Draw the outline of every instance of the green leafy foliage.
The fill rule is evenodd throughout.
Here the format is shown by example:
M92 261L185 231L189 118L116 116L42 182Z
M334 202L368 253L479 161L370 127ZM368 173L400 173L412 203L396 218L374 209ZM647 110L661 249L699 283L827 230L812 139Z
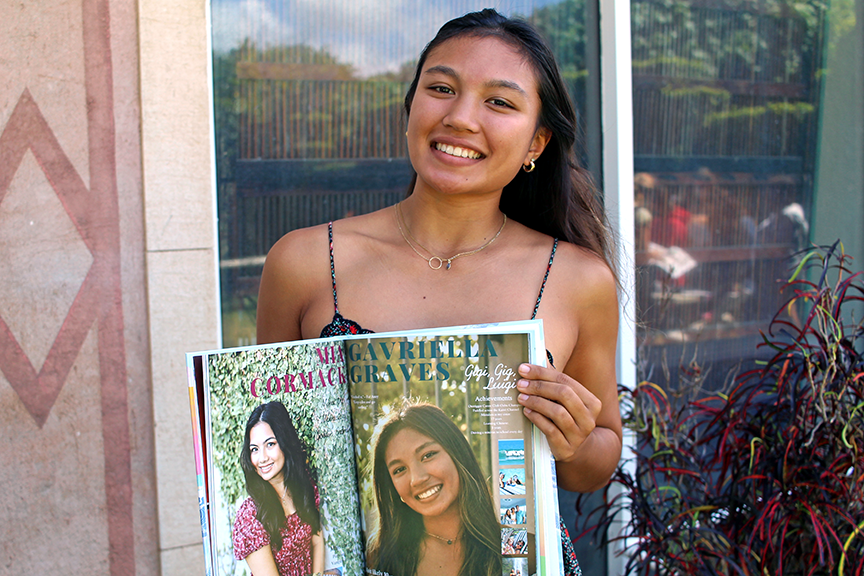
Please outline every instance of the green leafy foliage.
M606 515L595 529L602 532L623 511L629 517L619 538L628 539L628 574L752 575L775 574L864 574L864 323L850 309L864 302L864 272L851 273L838 241L834 246L807 254L785 287L788 299L763 336L762 348L772 351L764 365L733 377L724 392L706 395L698 390L703 369L695 362L681 368L683 384L677 390L644 381L633 390L621 389L622 407L626 426L638 436L637 452L617 470L612 480L624 489L617 497L606 491Z
M259 399L250 394L250 384L256 376L265 380L272 375L279 376L317 370L322 367L313 345L271 348L221 354L209 357L210 409L213 459L218 478L217 493L225 501L232 524L237 505L246 497L245 482L240 463L240 455L247 417L258 404L277 399L286 406L301 440L306 447L308 468L316 478L323 505L321 510L325 523L325 542L328 548L344 565L346 574L362 574L362 547L357 534L358 504L355 472L353 464L347 392L344 386L329 386L289 393L268 394L263 381L257 385Z

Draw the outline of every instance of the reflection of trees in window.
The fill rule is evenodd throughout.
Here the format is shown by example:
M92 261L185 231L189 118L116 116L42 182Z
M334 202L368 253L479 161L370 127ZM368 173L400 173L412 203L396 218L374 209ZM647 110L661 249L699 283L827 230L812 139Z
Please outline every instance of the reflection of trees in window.
M811 127L817 95L813 89L820 60L824 11L823 2L783 2L766 0L761 2L696 2L688 3L657 1L634 2L632 7L634 92L634 113L639 127L635 144L637 154L772 156L802 156L801 134Z
M586 33L585 24L585 6L584 0L565 0L561 3L552 4L536 9L533 13L530 20L548 41L554 53L560 70L565 81L574 82L586 75L585 48Z
M220 220L223 301L230 301L228 294L242 299L255 296L263 256L277 239L291 230L381 208L400 199L410 178L404 135L405 125L401 107L407 85L404 72L368 79L359 78L351 65L342 63L328 51L303 45L281 46L260 49L248 39L242 46L227 53L214 55L214 91ZM254 309L254 303L236 302L230 305ZM403 159L394 166L392 159Z
M404 195L412 174L407 155L403 99L415 68L417 54L412 53L397 71L366 77L331 50L266 38L262 30L249 30L249 37L239 46L227 52L213 52L214 92L222 300L225 345L238 342L233 338L233 309L237 309L246 333L250 332L262 259L274 242L291 230L373 210L398 202ZM529 17L551 42L566 81L583 118L586 98L585 0L566 0L536 9ZM477 7L470 2L451 7L454 17ZM362 42L376 42L371 36L361 38ZM437 24L430 23L428 32L431 36ZM435 9L435 17L447 19Z
M817 0L794 2L786 0L637 0L632 3L633 92L637 222L640 243L636 261L641 267L637 298L640 318L651 343L714 341L711 348L703 347L701 355L740 360L733 339L751 340L779 306L776 280L786 274L790 255L807 240L820 88L820 73L828 4ZM683 249L696 265L680 277L662 266L685 265L685 260L656 250L674 245Z
M237 63L240 143L238 152L241 159L346 158L385 158L405 156L404 139L398 136L404 131L400 110L406 86L401 82L388 79L358 79L350 65L340 63L329 52L301 45L273 48L261 51L247 45L242 57Z
M583 165L593 172L596 179L600 183L599 164L599 148L599 141L586 142L589 101L589 60L591 51L588 45L592 38L596 41L597 33L590 34L586 27L587 18L585 0L564 0L558 3L546 5L533 11L530 20L550 44L563 78L576 107L579 122L577 126L579 137L576 152ZM599 115L599 110L593 110L591 114ZM594 108L600 104L593 102ZM595 77L594 84L598 83Z

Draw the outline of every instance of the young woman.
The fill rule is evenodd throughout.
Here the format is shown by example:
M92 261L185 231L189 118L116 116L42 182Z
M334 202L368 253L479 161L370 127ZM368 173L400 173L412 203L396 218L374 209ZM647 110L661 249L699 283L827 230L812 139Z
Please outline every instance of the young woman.
M515 550L514 540L513 536L508 536L507 540L504 543L502 547L502 553L506 555L511 555L516 554L516 548Z
M577 166L573 150L576 134L576 115L549 48L530 25L486 9L446 23L422 53L405 101L409 157L416 173L408 197L394 207L318 227L291 232L274 245L264 267L258 301L258 341L262 343L360 332L397 330L543 318L550 366L521 365L518 397L527 418L546 434L557 462L559 486L573 491L593 491L608 482L621 454L621 432L614 363L618 320L617 285L604 216L587 172Z
M500 526L495 515L493 499L480 467L466 439L458 428L438 407L428 404L407 402L391 411L378 425L372 439L373 452L372 469L379 523L370 540L367 552L368 567L393 576L497 576L501 575Z
M241 465L245 475L247 492L251 495L240 505L232 530L234 555L239 560L245 559L254 576L304 576L323 571L324 555L317 491L309 476L306 466L306 455L286 408L278 400L257 407L248 418L241 455Z

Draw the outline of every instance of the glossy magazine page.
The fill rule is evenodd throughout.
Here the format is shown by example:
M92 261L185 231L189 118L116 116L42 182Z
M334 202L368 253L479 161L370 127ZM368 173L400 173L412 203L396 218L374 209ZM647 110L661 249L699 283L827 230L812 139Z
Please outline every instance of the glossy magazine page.
M553 460L545 439L524 416L516 398L517 367L523 362L544 363L546 357L540 320L505 324L353 337L345 342L368 572L376 576L411 574L435 561L447 573L448 559L473 557L472 574L561 574L561 550Z
M270 542L279 573L311 573L323 569L325 574L355 576L363 573L362 545L360 538L356 478L351 441L352 436L342 343L334 340L318 340L207 353L204 358L208 456L213 479L210 483L214 576L252 574L246 556ZM270 505L272 510L281 506L278 500L267 502L267 494L277 494L267 485L277 469L297 471L284 523L280 528L282 547L274 547L260 518L260 508ZM254 411L254 420L267 422L266 432L256 437L258 423L245 433ZM245 474L241 464L244 442L252 446L246 456L249 467ZM278 455L267 454L271 437L278 438ZM259 498L250 497L250 486L258 488ZM304 493L307 505L303 510Z
M471 566L470 574L560 574L561 550L553 459L545 437L526 420L516 400L516 369L521 362L546 363L541 321L531 321L302 341L187 354L194 442L207 575L250 575L249 555L269 545L279 574L321 572L349 576L411 573L382 567L377 560L367 565L365 554L383 534L371 463L375 433L397 409L422 407L439 422L426 431L438 441L440 432L449 430L450 439L441 446L457 467L470 471L453 482L426 482L421 499L430 502L453 493L468 495L471 506L460 507L467 519L447 534L435 534L435 511L418 525L415 512L413 538L398 541L400 555L409 548L427 547L438 560L478 556L480 563ZM291 503L271 502L274 469L300 471L289 490ZM402 472L384 469L391 487L404 484ZM260 518L281 509L285 525ZM459 573L460 565L437 570L442 576ZM272 532L282 536L281 545L269 539ZM279 445L276 455L264 453Z
M189 389L190 410L192 421L193 450L197 480L199 515L202 532L206 576L212 576L213 562L210 528L211 522L209 496L207 488L207 481L203 439L204 429L202 420L203 408L203 384L204 376L202 368L202 358L198 356L187 355L187 374Z

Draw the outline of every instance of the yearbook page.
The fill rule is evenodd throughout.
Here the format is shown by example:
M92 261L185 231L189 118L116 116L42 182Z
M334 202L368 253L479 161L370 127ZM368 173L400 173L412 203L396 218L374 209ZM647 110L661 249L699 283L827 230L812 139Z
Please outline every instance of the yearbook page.
M268 547L280 574L396 575L408 572L389 558L441 553L441 558L481 558L480 565L502 574L560 574L562 560L553 460L544 436L524 417L516 399L517 366L523 362L546 363L541 321L533 321L323 339L187 354L194 443L207 573L219 576L251 574L252 553ZM435 526L447 528L447 534L435 534Z
M342 341L329 339L233 349L190 355L194 371L194 359L200 356L203 375L199 402L204 431L199 437L204 447L195 450L208 456L203 466L207 474L206 501L210 526L202 526L206 548L211 548L209 572L216 576L252 574L246 556L269 544L279 573L361 575L364 569L350 413ZM283 543L278 547L263 517L269 515L284 518L276 527ZM279 486L289 485L290 503L280 502L270 480L277 478Z
M462 546L461 555L480 559L471 567L473 573L523 574L560 574L562 560L553 459L544 436L525 418L517 398L518 366L523 363L546 363L541 321L528 322L371 336L345 341L363 520L369 575L388 576L414 573L423 557L446 557L455 545Z

